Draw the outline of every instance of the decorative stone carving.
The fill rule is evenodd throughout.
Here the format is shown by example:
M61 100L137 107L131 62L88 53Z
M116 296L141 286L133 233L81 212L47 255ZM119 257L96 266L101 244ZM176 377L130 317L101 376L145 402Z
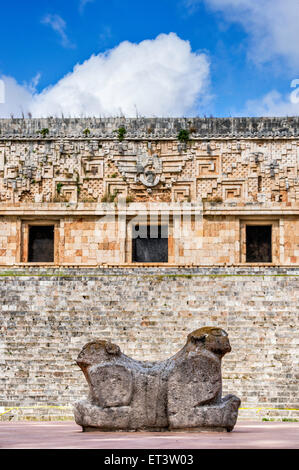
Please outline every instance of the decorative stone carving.
M136 182L141 181L141 183L148 187L153 187L157 185L160 180L160 176L162 173L162 164L157 155L155 154L151 156L146 154L142 154L137 156L137 163L136 170L137 168Z
M182 430L202 431L200 430L232 431L236 422L241 399L233 395L222 396L221 359L231 349L227 333L222 329L215 327L204 327L189 333L185 346L175 355L165 361L157 362L137 361L123 354L118 346L107 341L99 340L87 343L78 356L77 363L82 370L88 382L90 391L88 399L76 402L74 406L75 421L84 431L133 430L149 430L153 431Z
M110 179L107 178L105 184L105 191L107 194L115 196L115 201L120 199L121 198L126 199L128 193L127 190L128 189L126 184L122 181L117 180L113 179L114 178Z
M220 161L220 157L218 156L197 156L196 160L197 178L206 179L217 178L219 177Z
M192 182L178 182L173 185L172 188L171 195L172 193L172 201L175 202L180 202L191 201L193 195L195 191L194 188L194 182L190 181Z
M61 188L60 192L60 196L68 202L75 203L77 202L78 194L78 192L77 187L75 183L69 182L69 185L66 181L66 183L63 183L63 185Z
M104 168L103 170L104 164L103 159L94 159L88 160L87 158L83 158L85 159L82 159L82 167L83 165L82 172L82 176L86 178L93 179L103 179L104 175Z
M78 185L78 203L87 203L101 201L110 178L116 178L127 186L127 193L137 202L179 202L190 201L195 202L201 198L212 200L223 198L221 202L243 206L255 202L262 204L298 205L299 198L298 127L299 118L246 120L242 119L233 120L211 119L180 120L164 119L154 119L147 123L144 119L117 121L103 119L91 121L83 119L69 120L62 119L41 121L37 119L0 120L0 191L2 200L26 203L35 202L35 192L43 193L43 201L62 203L56 192L57 184L64 180ZM183 148L176 138L178 129L194 127L189 143ZM116 122L127 129L125 140L118 142L113 132L117 127ZM48 140L37 133L37 129L49 129ZM189 189L182 186L193 180L195 184ZM83 132L89 128L92 134L87 138Z
M117 163L118 168L120 172L125 179L130 179L130 177L134 176L134 182L136 183L140 181L144 186L149 187L154 187L159 183L162 172L162 163L157 154L151 155L147 153L143 152L136 156L128 157L123 160L119 160Z
M224 181L224 179L222 183L223 198L224 200L235 199L240 199L244 197L244 194L246 190L246 183L245 181L237 180L228 180Z
M4 170L4 177L8 179L13 179L17 177L19 172L18 171L18 167L14 166L9 167L8 165Z
M139 150L135 147L134 149L128 150L126 154L122 150L121 155L115 157L115 163L124 180L130 184L141 183L149 189L158 185L159 182L168 183L164 186L168 188L172 186L172 183L176 182L179 175L182 171L187 161L193 159L192 155L165 154L159 157L157 153L151 154L144 150ZM150 150L151 145L147 146Z

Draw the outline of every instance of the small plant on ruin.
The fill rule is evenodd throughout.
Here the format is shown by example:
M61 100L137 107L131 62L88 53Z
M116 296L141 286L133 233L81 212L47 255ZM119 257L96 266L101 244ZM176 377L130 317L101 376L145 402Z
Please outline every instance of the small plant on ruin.
M61 183L57 183L56 188L57 194L60 194L61 192L61 191L63 184Z
M181 142L186 143L188 142L190 138L189 131L186 129L181 129L178 134L177 137L177 139Z
M134 200L133 196L130 196L130 195L126 197L126 203L128 204L134 202Z
M109 193L106 192L101 199L101 202L105 203L110 202L108 203L114 202L114 201L118 194L118 193L117 189L113 194Z
M108 202L114 202L116 198L118 195L118 190L115 190L113 194L111 196L110 194L110 199L112 199Z
M84 129L83 133L86 138L89 136L91 131L87 128L85 129Z
M79 197L81 190L80 183L80 179L79 174L76 170L76 179L77 193Z
M117 177L117 173L113 173L110 177L112 178L116 178Z
M82 201L82 202L87 203L92 203L96 202L96 199L90 196L90 197L83 198Z
M101 201L101 202L105 203L108 202L108 194L106 193L102 196Z
M49 134L49 130L48 128L44 128L39 131L39 132L42 136L44 138Z
M211 198L209 198L208 197L207 202L217 203L221 203L223 202L223 198L220 196L215 196Z
M122 126L121 128L120 126L117 132L118 134L118 139L119 141L123 141L126 133L126 131L125 127Z
M58 195L58 196L53 198L53 202L64 202L64 203L68 202L67 198L64 196Z

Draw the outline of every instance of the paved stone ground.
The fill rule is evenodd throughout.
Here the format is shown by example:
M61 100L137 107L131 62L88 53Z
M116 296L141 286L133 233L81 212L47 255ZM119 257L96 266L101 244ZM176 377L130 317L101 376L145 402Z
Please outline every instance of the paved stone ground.
M0 448L5 449L156 449L283 449L299 449L299 422L263 422L241 421L235 427L232 433L211 432L191 433L176 433L126 432L120 433L104 432L82 433L81 428L73 422L0 422Z

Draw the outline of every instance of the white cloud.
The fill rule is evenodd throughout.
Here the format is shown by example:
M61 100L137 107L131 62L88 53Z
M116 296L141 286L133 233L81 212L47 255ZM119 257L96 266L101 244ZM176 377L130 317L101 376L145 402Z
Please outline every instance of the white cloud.
M66 23L59 15L55 14L51 15L52 14L48 14L41 20L42 24L48 25L59 35L61 42L62 46L66 48L74 48L75 46L69 39L66 33Z
M284 96L276 90L272 90L260 99L251 100L247 101L245 108L239 115L246 116L299 116L299 103L297 88L291 94Z
M4 84L4 103L0 103L0 117L8 117L13 116L15 117L22 116L22 114L26 115L32 102L32 90L31 85L35 86L34 83L28 86L26 85L19 85L14 78L6 76L2 76L0 77Z
M16 116L21 114L21 108L25 115L30 112L33 117L62 116L114 116L122 114L128 117L135 117L137 113L143 116L174 116L193 115L201 112L200 107L208 102L210 97L208 92L210 64L206 54L192 52L189 42L181 39L174 33L159 35L156 39L143 41L137 44L126 41L105 53L93 55L82 64L77 64L74 69L54 85L37 94L34 89L39 79L39 74L33 79L30 85L21 86L12 78L4 77L7 83L8 91L5 105L0 104L0 116L5 117L12 113Z
M143 116L174 116L193 115L200 112L200 105L207 102L209 98L208 90L209 86L209 61L206 54L192 52L189 42L181 39L174 33L159 35L156 39L143 41L137 45L126 41L104 54L93 55L82 64L76 65L72 71L64 77L56 84L44 90L40 93L34 93L29 86L23 87L17 84L14 79L9 79L10 92L4 108L0 103L0 116L9 116L12 111L17 116L17 110L23 109L24 113L31 112L33 117L62 116L114 116L122 114L128 117L135 117L137 113ZM16 91L14 95L12 88Z
M289 66L295 69L299 67L299 30L298 26L299 22L299 4L298 0L185 0L185 4L192 12L200 2L205 2L212 10L221 12L227 20L241 24L249 35L251 41L250 46L249 55L255 62L262 63L278 59L284 58Z

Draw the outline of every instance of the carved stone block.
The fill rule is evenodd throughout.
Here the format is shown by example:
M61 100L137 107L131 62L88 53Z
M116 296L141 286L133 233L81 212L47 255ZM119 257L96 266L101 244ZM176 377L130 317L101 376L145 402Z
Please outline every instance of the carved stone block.
M185 346L176 354L165 361L155 362L137 361L123 354L118 346L107 341L101 340L90 342L84 346L77 359L77 363L86 377L90 390L88 399L76 402L74 406L75 421L84 431L139 430L164 431L169 430L184 430L199 431L204 430L231 431L236 423L240 399L233 395L222 396L221 358L231 349L227 333L222 329L215 327L204 327L189 333Z
M218 156L208 157L202 157L198 156L196 159L197 173L197 178L216 178L219 176L220 164L220 160Z

